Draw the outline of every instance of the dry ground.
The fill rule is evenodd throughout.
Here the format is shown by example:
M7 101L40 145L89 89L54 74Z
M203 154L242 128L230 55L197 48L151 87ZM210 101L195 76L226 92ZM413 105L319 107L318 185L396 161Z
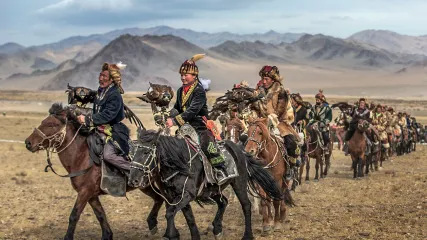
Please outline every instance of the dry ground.
M353 180L350 168L350 159L335 149L330 174L326 179L317 182L303 183L293 194L298 206L289 209L284 231L267 236L261 236L261 216L254 213L252 217L254 232L258 239L427 239L427 147L421 145L417 152L384 163L384 169L358 181ZM68 220L76 195L68 180L60 178L51 173L44 173L45 156L43 152L36 154L29 153L22 143L8 143L0 142L0 239L61 239L67 228ZM24 140L46 115L51 102L65 99L64 94L26 93L6 97L4 92L0 92L0 112L7 110L7 116L0 115L0 139ZM161 235L147 236L148 230L145 220L152 203L150 199L141 193L136 191L128 194L129 200L107 196L101 197L116 239L159 239ZM243 217L239 204L234 203L229 206L224 217L224 230L227 239L240 239L243 231ZM76 239L99 239L101 234L99 225L91 209L87 206L79 222L76 233ZM216 206L206 206L204 210L195 204L193 207L198 225L201 230L205 229L213 219L216 210ZM416 116L424 117L424 102L396 100L389 100L404 109L423 109L412 113ZM189 232L182 214L178 214L176 222L183 239L189 239ZM135 110L148 127L153 127L148 108L142 107ZM162 207L159 218L160 233L163 233L166 223L164 219L164 209ZM56 157L53 161L59 172L65 173ZM201 239L214 239L211 234ZM132 96L125 99L133 100Z

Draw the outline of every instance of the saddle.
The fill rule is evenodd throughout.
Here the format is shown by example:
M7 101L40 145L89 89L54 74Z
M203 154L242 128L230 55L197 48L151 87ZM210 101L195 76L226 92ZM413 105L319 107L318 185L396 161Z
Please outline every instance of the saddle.
M126 176L124 173L112 165L104 161L103 160L103 152L105 143L105 139L98 133L94 132L87 137L87 142L89 149L89 154L92 161L97 165L101 165L101 181L100 186L101 190L110 195L117 197L122 197L126 196L127 181ZM129 157L132 159L135 154L138 147L137 144L138 142L135 140L129 142L130 148Z
M197 149L197 154L201 155L199 159L203 162L203 165L207 183L214 184L218 184L214 170L210 162L203 152L200 148L200 141L197 133L193 127L186 123L179 128L176 137L186 139L187 144L191 144L192 148ZM216 141L219 149L223 155L225 159L225 169L227 173L229 179L232 178L237 177L238 175L237 167L232 156L225 147L225 141Z

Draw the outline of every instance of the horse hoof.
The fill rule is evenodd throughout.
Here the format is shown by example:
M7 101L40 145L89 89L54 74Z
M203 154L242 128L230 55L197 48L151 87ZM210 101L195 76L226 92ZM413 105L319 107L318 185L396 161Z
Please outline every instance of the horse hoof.
M224 238L224 236L223 232L222 232L218 233L218 234L214 236L215 240L219 240Z
M319 182L319 179L314 179L314 182Z
M283 224L278 223L274 225L274 232L281 232L283 228L282 225Z
M271 226L264 226L263 229L263 233L264 235L270 233L272 229Z
M156 225L154 228L150 230L150 234L153 235L154 235L158 232L158 228Z
M205 235L207 235L212 232L213 232L214 227L213 226L212 224L208 226L205 232Z

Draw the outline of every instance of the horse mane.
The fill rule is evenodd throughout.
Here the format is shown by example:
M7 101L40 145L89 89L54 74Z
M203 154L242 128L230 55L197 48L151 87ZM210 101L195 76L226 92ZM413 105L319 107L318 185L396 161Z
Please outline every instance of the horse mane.
M170 136L159 135L160 133L156 131L150 130L143 130L139 132L139 140L145 143L156 143L157 152L156 150L157 159L163 169L164 170L169 172L168 170L172 171L171 174L178 170L181 174L188 175L189 173L189 168L188 161L191 160L187 150L188 148L186 141L184 139L180 139L176 137Z
M67 106L63 106L62 103L53 103L51 107L48 112L49 112L49 114L53 116L65 124L67 118L68 123L72 124L74 128L76 130L80 128L79 135L86 136L89 134L89 129L90 128L82 126L80 129L81 124L79 122L75 113Z
M270 132L268 128L264 123L264 120L265 122L266 118L259 118L257 119L253 119L249 121L249 125L253 124L257 125L261 129L263 136L264 139L268 139L269 137ZM248 134L250 134L249 132ZM249 129L249 126L248 127Z

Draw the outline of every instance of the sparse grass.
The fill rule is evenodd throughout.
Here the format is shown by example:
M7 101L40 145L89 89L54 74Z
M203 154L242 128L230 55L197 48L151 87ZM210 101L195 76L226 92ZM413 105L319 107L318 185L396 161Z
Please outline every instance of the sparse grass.
M351 180L353 174L350 170L351 159L343 155L341 151L335 150L329 177L317 183L313 182L315 167L311 159L310 184L302 183L292 195L299 206L287 209L289 222L285 224L286 231L268 236L261 236L262 217L256 213L252 214L254 234L260 240L275 239L424 239L427 234L427 221L425 217L427 180L427 146L420 145L417 152L405 156L395 158L393 162L384 162L384 172L370 172L369 178L358 181ZM22 143L0 143L0 194L4 200L0 206L0 239L62 239L67 227L69 215L73 207L76 195L68 179L64 179L43 171L46 159L44 152L33 154L27 151ZM117 198L106 196L100 197L116 239L157 239L162 235L166 225L164 206L161 210L158 218L160 231L155 237L148 237L148 227L145 222L152 205L152 200L137 190L128 194L129 201L124 198ZM48 113L45 105L41 110L27 107L9 111L7 117L0 117L1 138L23 141ZM228 239L239 239L243 231L243 215L239 203L233 203L228 206L224 218L224 231ZM99 239L101 235L99 224L91 208L87 206L79 221L76 233L76 239ZM207 206L203 209L193 203L193 210L199 230L205 230L215 216L217 206ZM149 108L140 108L135 111L148 128L155 128ZM189 231L182 214L177 214L176 223L183 239L190 239ZM57 170L61 173L65 172L55 154L52 160ZM426 115L415 116L427 123L427 115L424 110L419 112ZM405 108L405 100L391 100ZM420 102L414 101L414 105L424 109ZM212 239L212 235L206 236L202 235L202 239ZM131 125L132 138L136 129ZM133 94L125 101L132 101ZM214 94L210 93L210 100L214 99ZM63 95L58 94L60 100ZM43 98L43 94L37 97Z

